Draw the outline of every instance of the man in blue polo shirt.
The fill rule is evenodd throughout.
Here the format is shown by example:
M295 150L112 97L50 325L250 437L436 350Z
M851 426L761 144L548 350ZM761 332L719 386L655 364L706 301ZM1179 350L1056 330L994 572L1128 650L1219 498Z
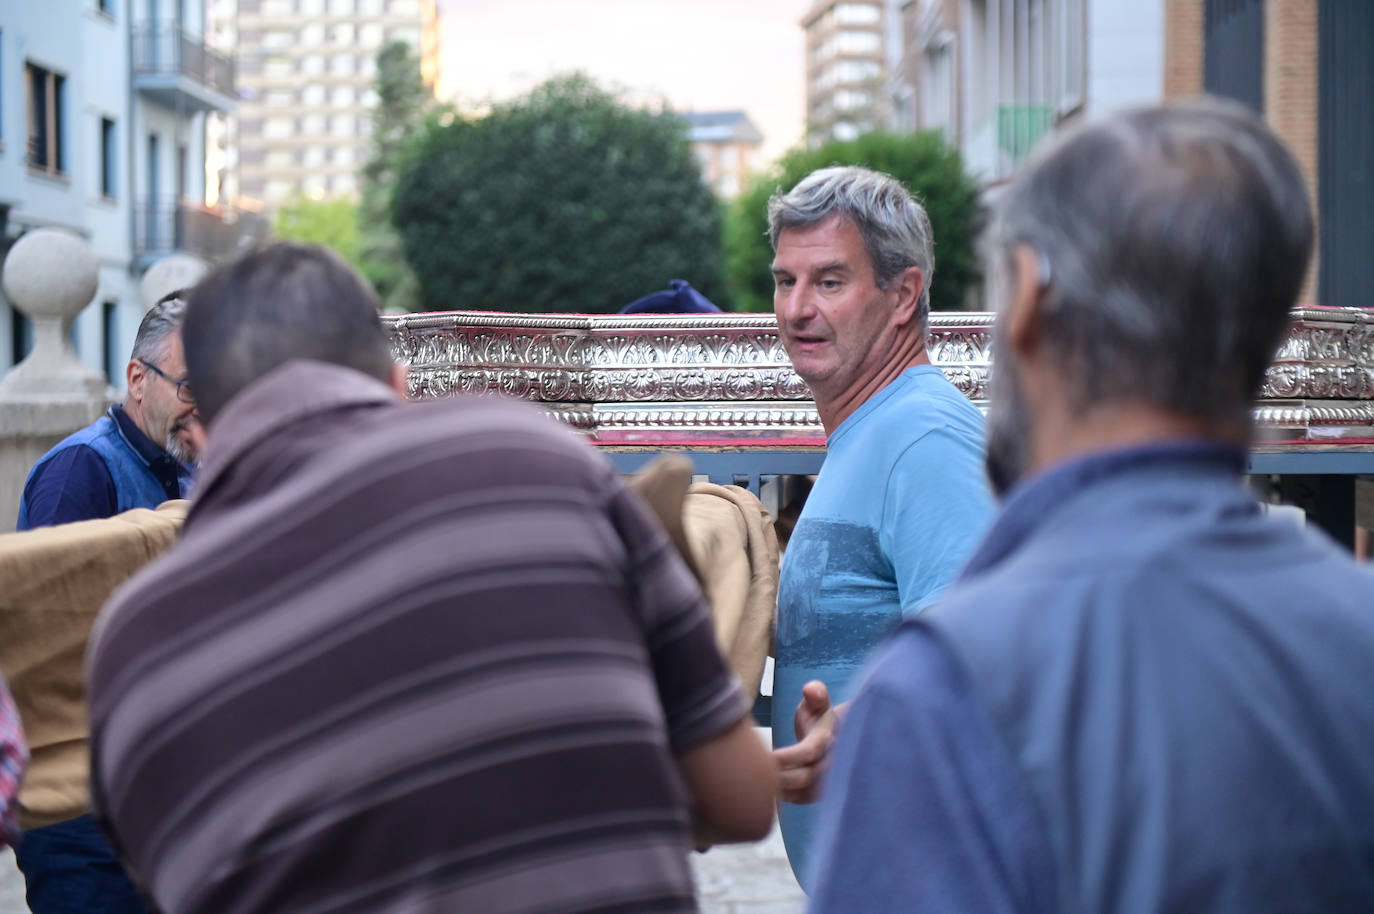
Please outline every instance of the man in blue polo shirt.
M843 720L821 811L812 912L893 912L1249 914L1374 911L1374 577L1322 533L1267 515L1242 483L1253 402L1304 281L1315 230L1298 163L1257 117L1233 103L1193 101L1125 112L1068 134L1035 159L1001 197L990 240L989 292L998 306L988 448L991 476L1007 493L1002 512L956 582L930 611L904 624L881 652Z
M179 293L171 293L149 310L140 324L126 371L128 393L122 405L114 405L98 421L66 438L40 459L28 475L20 505L18 530L108 517L135 508L149 508L187 495L195 456L189 430L196 420L194 401L186 377L181 331L185 305ZM142 914L147 909L89 814L26 831L15 847L16 861L26 880L28 907L36 914Z
M64 439L37 462L25 482L17 525L18 530L110 516L136 507L152 508L165 501L185 497L189 487L194 456L187 429L194 420L195 403L186 380L180 330L184 306L177 292L159 301L142 319L126 371L128 393L122 405L114 405L98 421Z
M935 267L931 227L925 211L902 184L890 176L857 166L820 169L768 203L779 336L798 375L809 385L827 437L826 460L788 542L780 573L773 701L780 712L798 706L795 722L777 714L773 734L783 799L780 819L791 865L805 883L814 807L805 806L819 791L836 716L850 696L855 674L867 655L904 616L921 612L953 579L990 521L994 503L984 475L984 422L979 410L930 361L927 346L930 281Z

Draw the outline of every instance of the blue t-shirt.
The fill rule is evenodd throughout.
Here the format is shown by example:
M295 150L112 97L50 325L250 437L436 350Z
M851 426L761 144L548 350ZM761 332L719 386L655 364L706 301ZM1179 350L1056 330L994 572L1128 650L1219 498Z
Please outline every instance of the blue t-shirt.
M912 367L852 413L828 439L826 460L788 544L781 571L774 694L774 746L794 744L792 717L804 684L814 678L826 682L834 703L851 699L855 675L875 646L906 616L919 612L953 580L992 519L994 504L984 471L984 419L978 410L932 365ZM785 803L780 813L790 861L800 878L807 873L806 856L815 810Z

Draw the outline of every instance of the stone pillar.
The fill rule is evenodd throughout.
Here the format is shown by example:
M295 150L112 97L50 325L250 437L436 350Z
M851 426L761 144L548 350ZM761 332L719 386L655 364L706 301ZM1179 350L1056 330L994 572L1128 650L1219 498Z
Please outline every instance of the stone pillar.
M98 284L97 262L88 243L72 233L44 228L24 235L11 248L3 266L3 289L10 303L32 321L34 329L33 352L0 380L0 532L14 531L23 484L30 468L48 449L72 432L96 420L116 396L104 377L86 367L77 357L70 343L70 328L75 318L94 298Z
M1165 0L1165 58L1164 97L1194 96L1204 92L1204 0Z
M1266 120L1287 145L1297 160L1307 185L1315 218L1318 189L1318 74L1318 0L1266 0L1264 14L1264 103ZM1299 299L1300 304L1316 304L1317 250L1316 246Z

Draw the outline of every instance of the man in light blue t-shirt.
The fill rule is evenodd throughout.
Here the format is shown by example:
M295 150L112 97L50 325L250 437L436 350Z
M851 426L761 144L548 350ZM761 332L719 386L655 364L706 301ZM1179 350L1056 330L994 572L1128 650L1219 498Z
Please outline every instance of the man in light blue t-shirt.
M775 717L773 738L784 800L781 818L793 871L805 876L813 809L794 805L815 800L838 718L858 669L872 649L904 616L919 612L952 580L991 520L994 505L984 474L983 416L931 363L926 349L929 281L934 267L929 218L903 185L886 175L855 166L821 169L769 203L770 236L774 250L775 306L781 339L798 374L809 384L828 437L826 461L786 549L780 582L774 708L798 707L794 723Z

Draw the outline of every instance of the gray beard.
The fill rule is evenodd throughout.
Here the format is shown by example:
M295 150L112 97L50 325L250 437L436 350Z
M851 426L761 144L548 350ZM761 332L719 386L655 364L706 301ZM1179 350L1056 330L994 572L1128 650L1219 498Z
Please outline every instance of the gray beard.
M1023 478L1028 468L1031 424L1028 409L1009 356L1002 355L1000 369L995 363L991 373L986 468L989 481L996 495L1001 498ZM1000 354L1005 351L995 340L993 349Z
M175 430L168 435L164 445L164 450L175 459L181 463L189 466L194 464L194 460L191 454L182 444L178 438Z

